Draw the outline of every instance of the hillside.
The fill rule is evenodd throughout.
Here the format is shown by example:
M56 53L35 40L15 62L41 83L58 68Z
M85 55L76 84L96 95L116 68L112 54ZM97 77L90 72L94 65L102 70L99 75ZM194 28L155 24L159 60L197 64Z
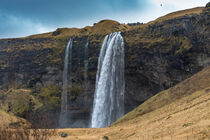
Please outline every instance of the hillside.
M117 140L126 140L130 139L134 140L145 139L156 139L154 140L171 139L177 140L186 139L210 139L210 109L210 67L209 67L187 79L173 87L169 89L159 93L151 98L141 105L134 110L127 114L122 118L110 127L99 129L72 129L60 130L60 132L65 132L69 134L69 136L67 139L77 138L83 140L95 140L104 136L108 136L110 139Z
M149 22L150 24L156 22L161 22L163 21L172 19L177 18L183 16L187 16L195 14L199 14L202 13L203 9L204 11L204 7L195 7L197 8L188 9L175 12L168 14L162 17L160 17L157 19L151 22Z
M93 25L81 29L73 28L60 28L53 32L21 38L5 39L0 39L0 89L9 94L5 103L2 108L6 112L10 100L15 94L20 95L21 98L17 98L15 103L20 104L23 98L24 102L22 110L12 107L12 113L28 120L27 114L34 114L44 113L49 119L53 121L51 127L56 127L60 110L62 82L63 63L65 50L69 38L73 38L72 71L72 84L71 91L68 92L68 97L70 102L68 107L71 114L72 122L68 123L73 127L88 127L93 101L98 58L99 53L102 42L105 36L111 32L120 31L124 39L125 43L125 113L129 112L156 94L169 88L175 85L210 65L210 43L209 39L210 33L209 16L210 10L208 5L204 8L196 8L170 14L160 18L162 22L154 22L142 25L130 26L110 20L103 20ZM85 45L89 39L88 62L88 82L87 87L84 83L84 67ZM29 108L32 102L34 108Z
M30 126L30 123L27 121L23 119L13 115L7 113L1 110L0 111L0 128L21 128L25 127L26 128Z
M129 27L126 25L121 24L116 21L112 20L103 20L97 23L93 23L95 24L92 26L87 26L83 28L79 29L80 28L59 28L55 31L53 32L41 34L35 35L33 35L25 38L48 38L46 37L60 38L70 36L75 36L79 37L84 36L99 35L103 35L111 33L117 31L124 31Z
M184 97L185 98L190 102L190 100L186 98L192 98L194 95L196 99L199 96L203 96L201 95L205 93L205 88L207 94L209 93L210 81L210 67L209 67L194 75L191 78L187 79L173 87L167 90L165 90L157 94L142 104L137 108L130 112L122 118L115 123L116 124L121 123L125 121L131 120L137 117L153 111L177 101ZM208 102L208 97L207 100Z

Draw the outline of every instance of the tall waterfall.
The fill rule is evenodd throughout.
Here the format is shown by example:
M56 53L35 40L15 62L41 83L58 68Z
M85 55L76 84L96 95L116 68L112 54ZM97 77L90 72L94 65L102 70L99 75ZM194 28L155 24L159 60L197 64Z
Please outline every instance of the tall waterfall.
M88 37L87 42L85 46L85 50L84 59L84 75L85 89L87 87L87 83L88 73L88 49L89 43L89 39Z
M120 33L121 32L116 32L114 33L110 33L112 34L106 36L103 42L102 47L100 51L100 55L98 61L98 68L96 78L96 82L94 100L93 110L92 114L91 127L94 128L100 128L108 126L119 118L123 116L124 112L124 91L125 87L124 74L124 42L123 38Z
M73 39L72 41L71 37L66 47L65 54L64 63L63 78L62 76L63 80L62 92L61 99L61 109L59 123L59 128L64 128L68 127L68 102L67 98L68 82L68 72L69 56L69 51L70 53L70 64L69 68L71 71L72 55L72 45Z

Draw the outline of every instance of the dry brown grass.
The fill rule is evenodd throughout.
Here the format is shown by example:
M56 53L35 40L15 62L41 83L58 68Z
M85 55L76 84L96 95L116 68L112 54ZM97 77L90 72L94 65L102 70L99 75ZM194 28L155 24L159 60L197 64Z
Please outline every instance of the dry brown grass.
M17 123L17 118L11 117L12 116L7 116L7 120L8 119L10 120L8 121L4 119L1 119L0 128L0 140L51 140L51 137L53 137L57 135L57 131L54 129L42 129L41 130L40 125L31 125L31 124L26 125L26 121L23 119L19 119ZM47 122L48 121L43 121L43 124L41 125L46 125L46 126L43 127L47 127ZM41 118L44 118L39 116L38 118L43 119ZM30 118L33 119L38 119L36 118ZM39 120L35 120L33 121L37 121Z
M99 129L71 129L59 130L59 132L66 132L69 136L67 140L75 139L86 140L98 140L104 136L108 136L112 140L163 140L206 140L210 139L210 109L209 111L210 105L210 93L206 94L206 89L194 93L191 97L187 97L173 103L169 105L151 112L135 118L126 122L111 127ZM56 136L56 140L62 140L62 138Z
M116 122L117 123L118 123L135 118L136 117L152 111L156 109L160 108L175 101L180 99L186 96L188 96L196 92L197 91L204 89L210 86L210 67L209 67L205 69L191 77L187 79L173 87L169 89L159 93L154 96L145 102L137 108L132 111L124 116L123 118Z
M102 140L103 136L108 136L112 140L206 140L210 139L210 73L210 68L207 68L202 71L188 79L182 82L176 86L153 97L146 102L146 104L142 105L135 110L128 114L124 117L116 124L110 127L98 129L87 129L83 128L75 129L65 129L59 130L58 129L59 133L64 132L68 134L67 140L77 139L82 140ZM56 140L61 140L63 139L59 136L55 137L52 138ZM140 108L145 110L146 112L142 114ZM140 111L140 114L137 112Z
M31 124L27 121L23 119L18 117L11 114L9 114L4 111L0 110L0 128L4 128L2 127L9 128L11 125L11 127L16 126L20 126L20 125L25 127L29 127L30 125Z
M56 134L55 130L43 129L12 129L4 128L0 128L0 139L3 140L51 140L51 137L55 136Z
M160 17L155 20L148 23L149 24L151 24L157 22L161 22L167 20L176 18L186 15L199 14L203 11L204 7L195 7L197 8L188 9L175 12L170 13L164 16Z
M113 32L126 30L129 26L121 24L115 21L111 20L103 20L99 22L94 25L91 30L91 34L100 34L98 35L102 34L103 35L108 34Z
M57 38L69 36L83 36L100 35L105 35L113 32L120 31L125 31L129 26L121 24L113 20L103 20L97 23L92 26L87 26L83 28L59 28L54 32L52 32L41 34L32 35L25 38L48 38L50 37Z

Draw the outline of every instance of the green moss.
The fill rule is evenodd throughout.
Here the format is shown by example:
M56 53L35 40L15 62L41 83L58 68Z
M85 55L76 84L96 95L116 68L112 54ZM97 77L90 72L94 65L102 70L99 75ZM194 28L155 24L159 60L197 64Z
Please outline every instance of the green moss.
M193 124L191 123L186 123L188 124L183 124L183 127L187 127Z
M39 96L42 101L43 105L41 109L46 109L44 110L50 109L59 108L61 103L61 87L59 86L47 86L49 87L45 87L41 88L40 93L40 95Z
M22 97L21 99L17 99L17 103L15 107L12 108L12 111L15 115L23 117L21 116L23 116L28 112L30 111L29 102L25 101L27 100L24 101Z
M21 95L23 96L16 96L16 97L13 101L12 105L11 106L11 112L15 115L22 117L24 117L27 113L32 111L33 108L31 108L31 105L29 96Z
M192 45L189 39L185 37L178 37L177 39L176 37L174 41L176 41L173 43L177 45L177 48L175 52L175 55L180 54L181 54L186 50L190 50L188 49L192 48Z
M48 63L51 64L56 64L61 65L63 63L63 59L66 43L67 45L68 39L66 38L61 38L63 39L55 40L54 45L53 44L50 48L48 45L48 49L49 47L52 51L52 53L49 53L47 57Z
M131 55L129 61L131 61L135 59L136 59L137 55L138 54L133 54L135 55Z
M26 89L16 89L12 88L7 91L1 91L0 89L0 108L4 110L6 112L8 112L17 116L22 117L26 117L27 115L28 114L34 111L41 106L41 104L35 96L32 96L31 91L32 90Z
M83 88L79 85L75 85L70 89L69 98L70 96L70 100L75 101L79 95L83 92Z
M3 101L5 100L6 96L7 95L3 94L0 90L0 100Z

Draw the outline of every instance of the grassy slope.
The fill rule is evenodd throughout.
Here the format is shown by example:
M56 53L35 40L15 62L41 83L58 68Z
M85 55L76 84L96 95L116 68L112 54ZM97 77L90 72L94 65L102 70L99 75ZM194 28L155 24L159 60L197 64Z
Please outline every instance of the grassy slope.
M54 32L50 32L48 33L33 35L25 38L45 38L49 37L58 38L68 36L79 36L77 37L83 36L100 35L108 34L114 31L123 31L127 29L128 27L127 25L123 25L115 21L111 20L103 20L95 24L93 25L95 26L87 26L83 28L79 29L80 28L59 28Z
M68 133L69 135L68 139L77 138L84 140L96 140L100 137L107 136L111 139L116 140L129 140L152 139L160 140L165 139L172 139L176 140L185 139L210 139L210 109L210 66L190 78L167 90L162 92L151 98L134 110L126 115L110 127L99 129L73 129L59 130L59 131ZM57 137L56 139L58 140L62 139Z
M10 127L10 128L29 127L30 125L30 123L23 119L7 113L5 111L1 110L0 111L0 128Z
M143 115L157 109L169 104L180 99L184 97L191 97L191 95L197 91L199 91L209 87L210 85L210 67L209 67L205 69L197 74L196 74L190 78L185 80L177 85L167 90L161 92L152 97L142 104L137 108L132 111L116 122L115 124L123 122L129 120L133 119L141 115Z
M176 18L186 15L199 14L203 11L204 7L195 7L197 8L188 9L175 12L170 13L164 16L160 17L153 21L149 22L149 24L156 22L161 22L167 20Z

